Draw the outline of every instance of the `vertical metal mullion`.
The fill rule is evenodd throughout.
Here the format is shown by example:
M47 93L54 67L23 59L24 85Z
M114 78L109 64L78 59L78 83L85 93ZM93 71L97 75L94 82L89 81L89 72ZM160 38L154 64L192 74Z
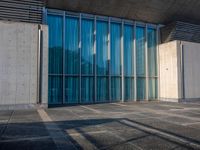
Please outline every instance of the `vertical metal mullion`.
M148 69L148 28L146 23L145 28L145 72L146 86L146 100L150 100L149 99L148 93L150 92L148 92L149 90L149 84L148 80L149 82Z
M121 88L122 86L121 91L122 96L121 94L122 100L120 101L124 102L124 21L123 20L121 26L122 24L121 28L121 76L122 80L121 78L122 83Z
M111 27L110 23L111 25L110 18L109 16L108 27L108 62L109 68L108 66L109 72L108 70L109 74L109 100L111 103L111 55L110 57L111 53L111 46L110 41L111 43L110 39L111 41L110 28L111 28L110 25Z
M133 42L134 46L134 57L133 55L134 59L134 101L137 101L137 74L136 70L137 72L136 67L137 67L136 60L136 23L134 23L134 38Z
M38 29L38 40L37 55L37 104L40 104L40 97L41 93L40 92L40 86L41 88L40 84L41 85L40 81L41 71L40 73L41 69L41 64L40 66L41 62L41 27L39 24Z
M96 63L97 65L96 60L96 56L97 58L96 54L97 56L96 49L96 17L95 15L94 24L94 103L98 102L97 101L97 69L96 68L97 66Z
M81 63L81 57L82 53L81 52L82 48L81 33L82 32L81 29L82 31L81 26L81 19L82 21L81 17L82 15L80 12L79 19L79 56L80 54L79 63L80 61L79 66L80 64L79 68L80 66L79 70L80 68L79 73L80 71L79 80L79 88L80 96L79 94L80 98L79 96L79 103L78 101L79 105L81 103L82 93L81 88L82 90L82 73L81 68L82 70Z
M66 103L65 102L65 74L64 76L65 72L65 17L66 15L64 10L63 13L63 97L62 104Z
M160 99L160 66L159 51L159 37L160 39L159 34L159 26L157 26L156 29L156 41L157 47L156 45L157 51L156 49L157 55L156 53L157 57L157 67L156 65L157 69L157 92L158 96L157 94L157 99Z

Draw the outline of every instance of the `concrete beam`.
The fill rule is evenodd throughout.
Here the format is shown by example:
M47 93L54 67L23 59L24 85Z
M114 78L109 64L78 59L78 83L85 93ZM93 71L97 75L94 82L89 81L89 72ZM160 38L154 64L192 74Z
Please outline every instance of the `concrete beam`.
M194 23L196 24L200 24L200 15L199 11L200 5L200 1L198 0L162 0L106 0L53 0L46 0L46 6L49 8L54 8L74 11L94 14L101 15L105 15L110 16L119 17L127 19L132 19L142 21L159 24L165 24L176 20Z

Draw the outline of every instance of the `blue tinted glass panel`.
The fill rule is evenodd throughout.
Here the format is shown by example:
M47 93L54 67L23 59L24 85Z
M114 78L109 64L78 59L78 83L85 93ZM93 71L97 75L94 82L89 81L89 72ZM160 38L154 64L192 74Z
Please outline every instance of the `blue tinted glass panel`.
M129 101L134 100L134 78L126 77L125 76L124 83L124 97L125 101Z
M93 57L94 53L93 50L94 52L93 46L94 42L93 38L94 40L94 21L92 20L86 20L84 19L82 20L81 29L82 27L81 32L82 30L81 37L82 43L81 56L82 74L88 74L86 75L93 74Z
M60 16L52 15L48 15L47 20L47 21L49 28L49 74L62 74L63 72L63 18Z
M145 100L146 96L145 98L146 93L145 95L146 91L145 93L146 89L145 84L145 78L137 78L137 99L140 100Z
M111 100L114 101L120 101L121 99L121 78L119 77L112 77L111 80Z
M82 89L81 96L82 96L81 101L83 103L92 103L94 99L94 92L93 92L94 90L93 77L82 77L81 82L82 82L81 87L82 85L81 91Z
M120 75L121 73L121 51L120 53L121 45L121 25L116 23L111 23L111 34L110 32L111 36L111 61L110 59L111 67L111 75Z
M157 46L156 41L157 41L156 38L156 30L154 29L148 29L148 43L147 41L148 45L148 69L149 69L148 73L150 77L158 76L157 75L157 54L156 49L157 51L156 46Z
M101 21L97 21L96 30L97 34L96 32L96 54L97 56L96 55L97 74L100 75L108 75L108 23L106 22Z
M79 88L79 78L77 77L66 77L65 80L65 103L71 103L75 104L78 103L79 99L79 93L80 89Z
M134 74L134 49L133 44L134 36L133 38L134 32L133 26L129 25L124 25L124 75L127 76L133 76Z
M149 99L153 100L157 99L158 95L158 94L157 90L158 92L157 85L157 78L150 78L149 81Z
M97 102L105 102L107 101L108 103L109 99L109 95L108 90L109 92L108 87L109 87L108 82L108 78L106 77L97 77Z
M80 70L80 61L79 44L79 20L78 18L66 17L65 26L65 74L79 74Z
M141 27L137 27L136 30L136 64L137 76L145 76L145 28Z
M62 75L61 77L59 76L49 76L48 81L48 103L51 104L61 104L63 99L63 84Z

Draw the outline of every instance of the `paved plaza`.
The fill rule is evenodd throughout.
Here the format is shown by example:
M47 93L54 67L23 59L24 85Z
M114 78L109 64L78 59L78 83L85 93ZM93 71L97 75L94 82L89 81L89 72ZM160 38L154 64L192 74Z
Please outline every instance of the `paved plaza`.
M68 150L79 149L91 150L95 149L106 150L163 150L177 150L200 149L200 103L181 103L159 102L152 102L136 103L117 103L105 104L87 105L53 108L48 109L28 110L0 111L0 150L49 150L64 149Z

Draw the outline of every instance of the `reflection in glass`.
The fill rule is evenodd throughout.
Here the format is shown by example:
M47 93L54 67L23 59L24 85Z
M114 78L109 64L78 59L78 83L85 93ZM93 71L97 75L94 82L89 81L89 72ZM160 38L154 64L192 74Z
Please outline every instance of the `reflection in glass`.
M157 58L156 45L157 47L156 40L156 30L154 29L148 29L148 43L147 41L148 47L148 66L149 72L148 72L150 77L158 76L157 75Z
M146 99L145 94L146 96L145 92L146 93L145 78L137 78L137 99L140 100L145 100Z
M65 60L65 74L79 74L80 70L79 66L80 66L79 48L79 20L78 18L66 17L65 26Z
M133 76L134 74L134 54L133 39L134 41L133 34L134 36L133 26L129 25L124 25L124 75L127 76Z
M146 86L145 71L145 28L143 27L136 27L136 73L138 78L137 79L137 99L140 100L145 100L146 96L146 88L145 84Z
M136 30L136 64L137 76L145 76L145 28L141 27L137 27Z
M63 16L48 14L47 18L47 22L49 26L49 83L48 92L49 104L61 104L63 100L65 104L89 103L93 103L96 95L97 102L119 101L122 97L122 91L121 41L122 35L123 37L124 71L124 97L125 101L135 100L134 99L136 95L138 100L142 100L146 99L146 74L145 65L148 64L148 69L149 89L148 93L149 99L156 99L158 95L157 91L158 87L157 82L157 54L156 50L157 43L156 34L156 30L148 27L147 32L148 38L146 39L146 28L137 24L135 32L134 27L126 22L123 27L124 31L122 34L122 25L123 24L111 21L110 26L110 39L108 39L109 31L109 21L96 20L96 40L94 34L95 24L94 19L90 19L82 18L81 23L79 22L80 18L71 16L65 16L65 23ZM147 42L148 62L145 62L145 39ZM136 61L134 58L134 31L136 36ZM134 82L136 81L137 88L137 93L134 93ZM137 75L136 80L134 80L134 72ZM108 59L108 51L110 48L110 55ZM93 52L96 45L96 54ZM136 65L136 73L134 70L134 65ZM95 61L96 66L93 65ZM94 83L96 83L96 89L94 84Z
M111 101L120 101L121 99L121 78L119 77L111 77Z
M74 103L72 104L78 103L79 99L79 77L66 77L65 80L65 103Z
M96 32L96 50L97 56L95 57L97 57L96 61L97 67L96 65L97 69L97 74L100 75L108 75L108 23L106 22L101 21L97 21L96 30L97 34Z
M121 25L116 23L111 23L111 34L110 32L111 38L111 61L110 59L111 67L111 75L120 75L121 73L121 51L120 53L121 47Z
M157 47L156 49L157 43L156 34L156 30L154 29L149 28L148 31L148 43L147 41L148 47L148 66L149 82L149 99L153 100L157 99L158 94L157 93L157 78L155 78L157 75Z
M93 49L94 39L93 41L94 36L93 31L94 33L93 20L89 20L83 19L82 22L81 26L82 26L81 32L82 31L81 35L82 45L81 54L81 58L82 72L80 73L88 75L90 74L93 74Z
M84 103L92 103L94 99L94 94L93 96L94 92L93 92L94 90L93 77L82 77L81 82L82 82L81 87L82 85L81 92L81 97L82 95L81 102Z
M158 95L157 89L158 91L157 86L157 78L150 78L149 81L149 98L150 100L154 100L157 99Z
M124 82L124 97L125 101L129 101L134 100L134 78L129 77L125 77Z
M109 92L108 88L109 90L108 86L109 88L108 82L108 78L106 77L97 77L97 102L107 102L105 101L109 102L109 99L108 90Z
M52 15L48 15L47 20L49 28L49 63L49 74L62 74L63 72L63 21L61 16Z
M63 84L62 75L61 77L59 76L49 76L48 83L48 103L51 104L61 104L63 100Z

